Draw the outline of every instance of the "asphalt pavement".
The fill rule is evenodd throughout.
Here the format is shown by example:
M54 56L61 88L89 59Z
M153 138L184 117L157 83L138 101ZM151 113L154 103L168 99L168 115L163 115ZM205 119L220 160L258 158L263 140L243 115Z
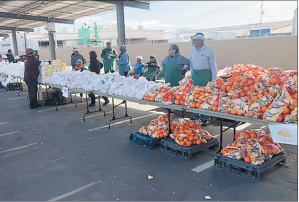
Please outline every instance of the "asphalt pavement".
M112 108L110 104L101 108L106 111L108 116L104 117L102 112L88 115L85 122L82 121L83 114L87 111L85 103L78 103L77 108L72 104L60 106L57 113L54 106L43 106L37 109L29 109L29 102L24 91L18 98L17 91L8 92L0 88L0 201L42 201L47 200L58 201L121 200L144 200L151 201L174 200L198 201L205 200L205 196L210 196L212 200L227 201L297 201L297 180L297 156L297 146L281 145L286 149L287 160L286 165L278 165L264 174L261 181L257 182L214 168L213 161L217 150L209 150L198 154L190 161L164 153L158 149L150 150L129 142L129 133L138 131L141 126L165 112L162 108L149 112L153 107L132 103L128 103L128 113L134 118L131 126L128 119L122 119L112 122L111 130L107 127L112 116ZM204 128L219 139L219 126L215 124ZM233 130L228 130L224 135L224 145L231 142L233 138ZM124 106L116 108L116 117L125 115ZM257 128L249 124L238 126L237 131L246 128ZM98 110L98 105L90 109L91 110ZM149 181L148 175L155 177Z

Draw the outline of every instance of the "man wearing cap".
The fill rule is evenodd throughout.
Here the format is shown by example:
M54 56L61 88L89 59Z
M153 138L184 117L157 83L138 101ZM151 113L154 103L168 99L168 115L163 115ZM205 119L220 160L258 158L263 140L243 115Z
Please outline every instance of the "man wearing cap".
M105 74L111 72L111 73L115 72L115 58L117 58L117 54L115 50L111 48L111 42L107 42L106 44L106 48L102 50L101 57L103 60Z
M180 54L178 45L174 44L172 44L169 49L168 52L169 56L166 57L162 62L163 69L159 75L158 77L160 78L165 77L165 81L166 83L170 83L170 86L179 86L179 81L183 79L186 72L186 71L190 69L190 63L189 59L185 57Z
M83 56L79 54L79 49L74 49L74 53L71 57L71 64L74 71L76 68L76 64L78 60L81 60L83 62L83 66L86 62L86 61Z
M30 109L37 108L39 105L37 101L37 97L38 83L39 70L38 68L41 62L34 57L33 53L33 49L26 49L26 54L24 62L25 65L24 80L26 83L29 91Z
M194 35L196 36L191 37L192 41L192 45L194 46L190 52L190 65L191 77L195 83L192 83L196 86L206 86L206 84L210 81L215 80L217 75L217 66L215 56L213 49L208 46L204 44L205 39L204 34L199 32ZM203 115L202 118L203 123L202 125L204 126L209 124L210 122L210 117L208 116ZM199 119L199 114L193 114L192 118L195 119Z

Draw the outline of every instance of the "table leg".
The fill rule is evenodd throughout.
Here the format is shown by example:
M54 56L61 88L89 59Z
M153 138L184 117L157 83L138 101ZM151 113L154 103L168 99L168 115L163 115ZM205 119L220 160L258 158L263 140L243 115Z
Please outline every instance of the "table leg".
M86 93L86 105L87 111L84 115L83 118L84 123L85 121L85 116L90 113L89 108L88 101L88 97L87 96L88 96Z
M223 120L224 119L220 118L220 136L219 147L219 151L217 152L221 152L222 148L223 143L222 145L223 137Z

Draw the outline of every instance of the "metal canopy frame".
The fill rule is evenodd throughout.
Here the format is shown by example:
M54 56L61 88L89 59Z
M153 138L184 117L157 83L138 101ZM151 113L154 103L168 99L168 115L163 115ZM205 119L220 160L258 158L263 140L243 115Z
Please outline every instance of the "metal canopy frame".
M74 20L63 19L59 18L50 17L38 16L26 15L20 14L16 14L4 12L0 12L0 17L3 18L19 19L28 20L38 21L47 22L61 23L66 24L74 24Z
M27 28L14 27L4 26L0 26L0 30L13 30L20 31L29 32L33 32L34 30L35 29Z
M150 9L149 3L137 1L115 1L111 0L109 1L105 0L101 0L99 1L111 4L119 5L123 5L127 7L129 7L148 10Z
M55 23L74 24L75 19L109 11L116 10L117 16L118 38L118 45L125 44L125 30L124 11L124 7L129 7L148 10L150 9L149 1L144 0L140 1L134 0L121 1L109 0L85 0L77 1L75 5L72 1L45 0L43 1L34 0L22 1L0 0L0 34L6 34L9 30L12 33L14 54L18 55L16 35L16 31L24 31L29 32L34 30L32 29L50 23ZM51 55L51 59L56 59L54 33L56 32L52 30L49 33L49 40Z

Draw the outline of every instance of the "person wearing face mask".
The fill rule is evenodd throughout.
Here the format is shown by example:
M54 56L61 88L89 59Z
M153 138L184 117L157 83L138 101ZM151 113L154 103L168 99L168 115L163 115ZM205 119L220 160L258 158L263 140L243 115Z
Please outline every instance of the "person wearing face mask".
M157 61L155 56L154 55L150 56L150 61L147 63L145 65L146 68L143 75L141 75L147 78L147 80L151 81L155 81L155 77L158 73L159 75L160 70L160 66L158 61Z
M126 47L127 46L123 45L121 46L120 47L120 51L118 64L119 66L119 74L122 76L128 77L128 73L131 69L130 57L128 53L127 52Z
M191 37L192 41L193 48L190 52L190 64L191 78L192 78L194 82L192 83L196 86L206 86L208 82L216 79L217 73L217 66L214 52L212 48L204 44L205 39L204 34L199 32L194 35L196 36ZM202 122L203 122L202 126L207 126L210 122L210 117L208 116L203 115L201 118ZM191 119L199 119L201 115L197 114L193 114Z
M179 86L179 81L183 79L186 72L186 71L190 69L190 60L180 54L178 45L174 44L172 44L169 49L168 52L169 56L166 57L162 62L163 69L162 70L158 77L161 78L165 77L165 83L170 83L170 86Z

